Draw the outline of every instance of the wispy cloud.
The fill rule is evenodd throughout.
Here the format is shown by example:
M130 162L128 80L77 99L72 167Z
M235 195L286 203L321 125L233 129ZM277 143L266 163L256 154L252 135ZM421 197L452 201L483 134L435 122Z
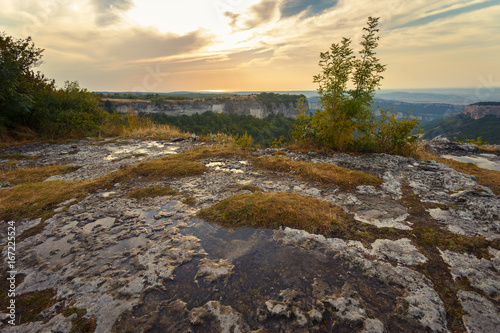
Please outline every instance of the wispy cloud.
M109 25L115 23L121 19L120 13L129 10L133 5L133 0L92 0L92 2L96 8L97 15L96 16L96 21L97 25L102 26Z
M321 14L324 11L332 8L336 5L338 1L334 0L287 0L283 1L280 8L282 16L286 18L289 17L304 13L307 17Z
M26 0L0 0L0 30L18 37L32 36L37 46L45 48L46 63L42 69L50 77L62 82L67 79L78 79L90 89L101 90L128 90L140 84L153 68L156 75L165 78L154 88L158 91L201 89L260 90L313 89L312 76L317 74L319 54L343 37L352 37L354 47L360 41L367 16L379 16L381 38L378 52L382 62L388 64L384 87L425 85L427 80L431 86L451 84L469 85L480 75L500 76L496 55L500 54L500 4L495 0L444 0L439 2L428 0L359 0L355 2L348 0L237 0L185 0L181 2L158 2L151 0Z
M392 29L398 29L418 26L427 25L441 19L449 18L479 10L480 10L495 6L500 6L500 3L496 0L489 0L482 2L476 3L466 4L457 8L449 8L453 5L444 6L436 10L430 11L426 13L427 15L417 19L413 20L401 25L393 27Z

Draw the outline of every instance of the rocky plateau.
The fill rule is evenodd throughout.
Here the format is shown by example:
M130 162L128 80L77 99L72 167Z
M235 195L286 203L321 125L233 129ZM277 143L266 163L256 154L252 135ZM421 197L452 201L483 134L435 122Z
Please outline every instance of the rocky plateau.
M70 332L78 319L95 322L95 332L449 332L497 332L500 325L500 199L489 188L479 185L475 177L458 172L441 163L385 154L341 154L325 155L280 149L279 154L290 160L332 164L375 175L384 182L379 186L360 185L352 191L302 180L291 173L263 171L253 166L252 160L239 157L212 157L199 160L209 170L200 175L151 181L140 177L89 194L82 200L69 200L58 205L55 215L44 221L43 231L16 243L17 295L51 290L54 304L42 310L39 320L12 326L5 308L0 315L1 332ZM338 205L358 222L389 232L410 232L423 227L436 229L447 235L460 235L467 239L482 238L491 244L485 256L419 244L414 237L379 238L370 242L326 236L286 227L276 229L228 228L202 220L196 213L227 198L249 192L250 186L265 192L294 192ZM0 152L0 163L6 162L2 155L22 154L41 157L35 160L19 160L20 165L70 164L81 167L75 171L46 179L71 181L97 178L129 165L183 152L206 144L195 140L167 141L123 139L105 141L98 145L90 141L61 144L31 144L7 148ZM150 186L169 186L181 195L137 199L129 197L130 191ZM7 267L7 221L0 221L3 268ZM39 218L14 221L17 235L41 222ZM251 151L254 156L277 154L276 148ZM86 309L83 315L62 313L67 308ZM463 314L450 317L457 307ZM185 196L196 199L186 203ZM418 210L407 202L418 204Z

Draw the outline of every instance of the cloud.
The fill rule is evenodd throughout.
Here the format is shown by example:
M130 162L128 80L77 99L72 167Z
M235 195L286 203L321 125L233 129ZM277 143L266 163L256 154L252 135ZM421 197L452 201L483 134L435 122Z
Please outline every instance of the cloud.
M297 15L301 13L306 12L307 17L315 16L320 14L324 11L333 7L337 4L338 0L288 0L283 2L282 6L280 7L281 15L285 18Z
M223 15L231 19L231 21L229 24L235 31L242 30L252 29L270 22L275 15L277 7L276 1L270 0L264 0L250 7L242 13L236 13L228 11Z
M251 18L245 22L245 26L249 29L253 28L259 25L267 22L271 20L274 15L274 12L276 8L276 2L274 1L265 0L260 3L255 5L250 8Z
M456 16L491 7L496 6L500 6L497 0L489 0L484 2L472 4L457 8L453 8L445 11L438 12L438 13L426 16L420 18L395 27L392 29L396 29L427 25L435 21L446 18L450 18ZM440 7L440 9L443 9L451 7L451 5ZM428 11L433 12L439 11L439 9L434 11Z
M162 57L192 52L210 44L211 38L199 31L192 32L181 36L169 34L161 34L152 30L137 29L129 32L120 38L119 42L107 49L110 54L123 59L142 59Z
M237 27L237 23L238 19L240 16L240 14L235 13L227 11L228 12L224 12L223 15L231 19L231 22L228 24L234 29L238 28Z
M120 13L129 10L133 5L133 0L91 0L96 8L96 24L100 26L106 26L115 23L121 19Z

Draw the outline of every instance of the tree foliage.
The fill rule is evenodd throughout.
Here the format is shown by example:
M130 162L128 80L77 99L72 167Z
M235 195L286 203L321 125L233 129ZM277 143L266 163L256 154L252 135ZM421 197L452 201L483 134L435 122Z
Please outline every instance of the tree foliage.
M320 96L320 109L310 118L299 116L294 133L294 137L322 144L336 150L375 151L404 154L411 150L412 144L416 139L411 132L418 126L418 122L411 116L399 121L387 111L381 110L381 117L375 118L371 108L375 92L379 87L385 67L376 56L375 50L378 46L378 18L369 17L364 32L361 43L361 49L357 57L351 46L352 41L348 38L343 38L340 43L333 43L329 50L320 54L319 65L322 71L314 77L314 82L318 84L318 92Z
M68 135L88 135L98 133L100 127L109 117L109 113L98 107L98 102L96 97L85 89L80 88L78 82L66 82L64 88L56 88L55 81L47 78L40 72L35 73L33 69L41 64L43 49L37 48L31 38L19 39L0 33L0 131L5 132L13 132L20 128L28 128L38 134L53 137Z
M262 119L249 115L216 113L208 111L201 114L195 114L191 116L184 115L182 116L169 116L164 114L158 113L151 116L154 122L161 124L168 124L176 127L184 131L195 133L199 135L208 135L212 133L222 133L234 136L238 135L240 138L246 134L253 138L253 143L266 147L270 145L274 139L283 137L282 142L288 141L294 119L287 118L282 115L271 115Z
M53 88L54 82L45 78L40 72L34 73L33 68L40 65L42 56L43 49L36 48L30 37L23 39L18 39L8 36L4 33L0 33L0 126L9 128L18 125L27 125L28 117L34 106L34 97L35 93L41 90Z

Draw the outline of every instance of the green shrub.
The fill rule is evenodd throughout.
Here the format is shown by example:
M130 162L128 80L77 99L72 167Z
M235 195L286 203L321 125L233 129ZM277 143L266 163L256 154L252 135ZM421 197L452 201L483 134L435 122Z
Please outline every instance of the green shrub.
M310 143L315 142L335 150L345 151L382 152L401 154L408 154L416 148L415 141L417 137L413 133L420 123L410 116L400 121L388 111L381 111L381 116L376 119L372 111L372 104L375 90L379 88L385 68L376 57L375 50L378 45L378 18L369 17L361 43L362 48L359 52L359 58L354 56L350 38L343 38L340 43L331 45L330 50L320 54L320 59L319 65L322 70L318 75L314 76L314 82L319 84L318 92L320 96L320 102L321 110L317 110L311 118L300 112L294 129L293 136L298 143ZM347 89L350 84L353 88Z
M235 143L236 145L241 147L242 148L251 148L253 144L253 140L252 136L245 132L245 134L240 137L237 134L235 138Z

